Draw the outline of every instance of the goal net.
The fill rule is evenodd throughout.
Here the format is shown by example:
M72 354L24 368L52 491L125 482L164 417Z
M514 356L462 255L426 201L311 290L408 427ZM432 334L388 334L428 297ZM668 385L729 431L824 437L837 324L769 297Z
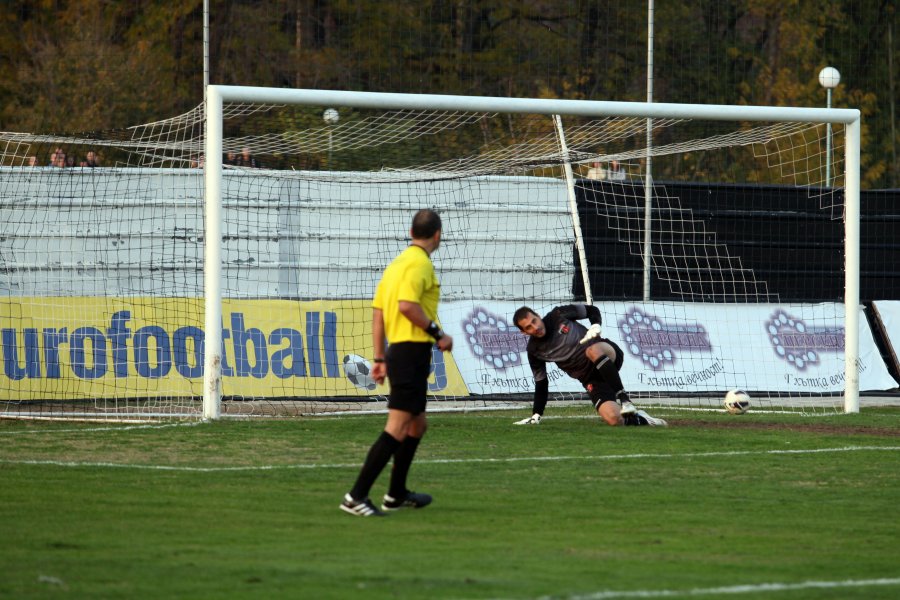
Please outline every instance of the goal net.
M858 310L858 113L846 110L739 108L209 87L209 105L175 118L122 130L73 137L0 133L2 375L0 379L0 414L39 417L292 415L352 410L382 410L388 388L371 381L371 295L384 268L409 242L410 219L417 208L435 208L445 223L441 248L432 256L441 284L440 324L456 340L453 353L434 352L429 389L433 410L529 406L533 385L524 349L526 340L511 321L515 309L526 304L540 314L568 302L593 302L603 313L603 335L624 349L623 380L638 404L720 410L725 390L748 390L756 409L816 411L856 410L861 376L864 390L893 387ZM553 399L579 401L586 398L578 382L551 368Z

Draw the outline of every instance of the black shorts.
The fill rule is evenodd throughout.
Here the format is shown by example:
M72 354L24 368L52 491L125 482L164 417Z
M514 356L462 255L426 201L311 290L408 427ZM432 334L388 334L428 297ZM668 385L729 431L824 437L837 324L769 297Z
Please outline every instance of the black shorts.
M401 342L394 344L390 344L386 353L386 368L390 386L390 392L388 402L388 408L401 410L416 415L425 412L427 399L428 384L431 368L433 342Z
M582 384L588 392L592 403L595 409L599 409L601 404L608 401L615 401L617 391L597 374ZM614 363L617 371L620 371L624 361L623 351L617 344L607 338L599 340L607 343L614 348L616 355Z

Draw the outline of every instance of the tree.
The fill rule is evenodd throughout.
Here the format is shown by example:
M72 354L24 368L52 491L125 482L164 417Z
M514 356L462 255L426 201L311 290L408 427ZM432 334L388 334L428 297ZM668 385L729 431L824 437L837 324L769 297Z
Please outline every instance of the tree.
M646 99L647 3L606 0L432 0L210 0L210 79L211 83L395 92L549 97L639 101ZM897 0L699 0L655 3L654 101L823 106L824 94L815 76L826 63L838 67L844 78L834 93L834 106L855 106L864 111L863 165L865 186L900 185L897 160L896 83L900 49L894 25ZM118 128L174 116L201 104L203 95L203 0L8 0L0 17L0 129L21 131L64 132ZM500 135L515 140L536 123L507 118L504 132L484 130L482 144Z

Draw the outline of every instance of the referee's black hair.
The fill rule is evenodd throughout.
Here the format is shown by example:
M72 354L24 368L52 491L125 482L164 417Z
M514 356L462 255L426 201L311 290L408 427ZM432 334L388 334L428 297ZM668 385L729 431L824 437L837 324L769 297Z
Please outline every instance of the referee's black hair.
M412 224L411 231L413 239L425 239L429 238L442 229L441 220L437 212L431 209L421 209L415 213Z

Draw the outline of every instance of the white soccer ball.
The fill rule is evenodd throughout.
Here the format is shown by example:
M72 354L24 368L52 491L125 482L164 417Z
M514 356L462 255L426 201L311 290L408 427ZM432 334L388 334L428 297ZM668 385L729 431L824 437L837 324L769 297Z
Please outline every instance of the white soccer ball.
M751 403L749 394L744 391L735 389L727 392L725 396L723 404L727 412L734 415L744 414L750 410Z
M343 366L345 375L350 382L358 388L371 391L376 388L376 383L371 375L371 364L364 357L354 354L348 354L343 359Z
M339 112L335 109L329 108L324 111L323 116L323 120L328 124L336 124L339 120Z

